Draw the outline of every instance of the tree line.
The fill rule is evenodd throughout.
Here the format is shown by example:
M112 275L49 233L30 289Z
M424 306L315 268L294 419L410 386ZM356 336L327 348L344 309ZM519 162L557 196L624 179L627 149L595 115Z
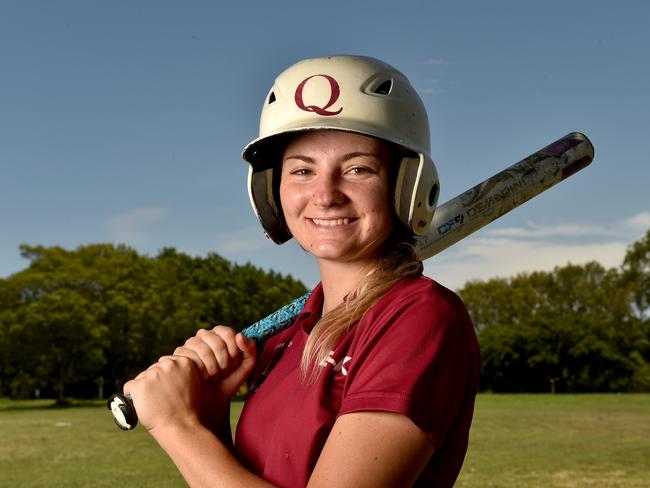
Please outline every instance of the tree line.
M37 394L62 400L65 396L84 397L105 396L120 389L123 383L163 355L170 353L198 329L225 323L239 330L255 322L306 291L305 285L289 276L264 271L249 264L235 265L216 254L205 257L191 257L172 248L163 249L154 257L140 255L133 249L123 245L97 244L84 246L71 251L56 247L21 245L20 252L30 263L26 269L0 281L0 396L27 397Z
M240 329L255 322L306 291L305 285L290 276L262 270L249 264L236 265L215 254L195 258L170 248L162 249L155 258L140 254L124 245L96 244L67 250L57 247L21 245L20 252L29 262L29 267L0 281L0 396L20 397L104 397L121 388L122 383L177 346L199 329L221 323ZM500 392L650 391L650 230L643 239L631 245L620 268L606 269L596 262L558 267L551 272L524 273L513 277L469 282L460 291L476 327L483 361L481 390Z
M650 230L644 238L630 246L620 268L607 269L595 262L557 267L551 272L532 272L505 279L469 282L460 291L476 326L483 361L481 389L498 392L613 392L650 391Z

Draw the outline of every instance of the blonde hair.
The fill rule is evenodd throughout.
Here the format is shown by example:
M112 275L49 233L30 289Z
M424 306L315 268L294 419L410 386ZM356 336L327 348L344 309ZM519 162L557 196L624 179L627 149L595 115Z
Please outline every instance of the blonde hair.
M411 238L403 239L398 238L389 239L389 252L370 269L345 301L329 312L322 316L310 333L304 349L301 361L301 372L303 379L308 383L312 383L318 378L322 365L336 345L340 338L344 336L387 291L404 278L418 276L422 273L422 264L418 257Z

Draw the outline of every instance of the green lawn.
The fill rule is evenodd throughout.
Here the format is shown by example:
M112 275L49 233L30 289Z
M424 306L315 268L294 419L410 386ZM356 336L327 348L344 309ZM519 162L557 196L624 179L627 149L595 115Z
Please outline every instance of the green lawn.
M532 395L485 395L478 395L467 458L456 486L462 487L650 487L650 394Z
M468 455L457 486L462 487L647 487L650 479L650 395L485 395L478 396ZM72 408L58 409L49 407L49 401L14 402L0 399L0 487L54 487L123 486L156 487L185 486L172 464L141 427L131 432L120 431L112 422L112 418L104 403L90 402ZM235 421L239 411L236 407L233 412Z

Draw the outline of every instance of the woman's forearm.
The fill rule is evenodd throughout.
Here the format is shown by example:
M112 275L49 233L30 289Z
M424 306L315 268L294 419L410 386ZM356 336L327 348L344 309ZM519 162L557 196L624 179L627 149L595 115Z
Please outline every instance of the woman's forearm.
M229 448L215 434L199 423L190 422L185 425L166 426L150 433L167 453L183 476L190 487L194 488L215 487L269 487L273 486L246 469L235 457Z

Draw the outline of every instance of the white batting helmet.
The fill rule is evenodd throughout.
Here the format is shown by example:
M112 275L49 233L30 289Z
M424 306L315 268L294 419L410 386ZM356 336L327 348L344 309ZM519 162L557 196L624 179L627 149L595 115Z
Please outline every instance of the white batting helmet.
M439 193L439 182L435 165L430 155L429 125L424 105L406 77L392 66L373 58L358 56L333 56L300 61L280 74L265 99L261 114L259 136L244 148L242 157L250 163L248 180L249 194L254 209L267 235L279 245L292 237L284 221L277 192L279 177L277 165L283 149L283 137L297 132L322 129L348 131L378 138L393 143L404 150L397 176L394 201L396 214L413 235L423 235L428 231L435 209Z

